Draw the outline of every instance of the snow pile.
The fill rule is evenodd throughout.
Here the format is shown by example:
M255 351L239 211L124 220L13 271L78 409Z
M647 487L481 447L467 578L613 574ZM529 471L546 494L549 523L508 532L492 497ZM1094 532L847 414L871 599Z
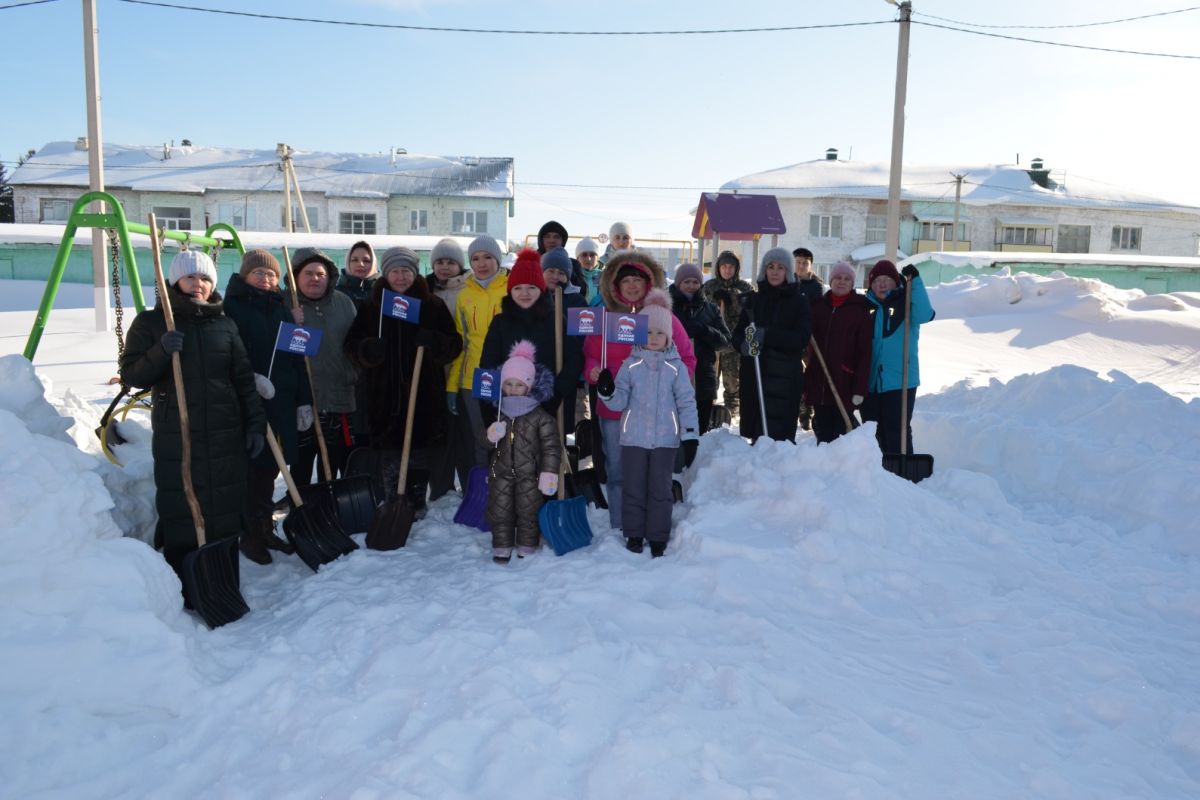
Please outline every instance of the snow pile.
M999 314L1065 314L1072 317L1102 322L1131 307L1141 310L1154 310L1176 306L1169 301L1174 295L1154 295L1162 300L1146 303L1147 296L1141 289L1121 290L1094 279L1073 277L1058 271L1045 276L1023 272L1013 275L1009 267L1002 267L993 274L977 276L964 274L929 289L939 319L950 319Z
M1139 383L1114 370L1107 381L1088 369L1063 365L1044 374L1019 376L1005 385L995 380L987 387L958 386L919 401L914 419L914 441L919 452L936 453L939 472L952 467L987 473L1000 483L1008 495L1026 505L1053 507L1057 516L1066 507L1074 515L1086 516L1121 533L1154 532L1168 537L1173 548L1200 554L1193 516L1200 478L1200 456L1194 444L1200 440L1200 400L1186 404L1149 383Z
M41 397L42 387L22 357L11 356L0 359L0 503L0 648L0 703L9 721L0 734L0 749L7 754L0 782L13 789L7 773L23 762L52 767L62 756L59 743L73 739L81 730L98 737L116 721L176 713L179 688L187 683L188 660L180 630L195 627L180 611L180 584L160 556L140 542L124 538L110 515L112 501L96 471L97 459L79 451L64 434L69 421L58 417ZM75 780L101 766L84 762ZM176 673L171 685L161 681L159 675Z

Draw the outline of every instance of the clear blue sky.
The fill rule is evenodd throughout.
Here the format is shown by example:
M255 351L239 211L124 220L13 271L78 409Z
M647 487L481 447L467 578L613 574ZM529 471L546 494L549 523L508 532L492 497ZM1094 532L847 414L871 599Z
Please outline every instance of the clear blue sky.
M859 162L889 159L898 25L892 24L813 30L693 36L530 36L385 30L234 17L99 0L103 134L108 142L154 145L189 137L194 143L265 149L283 140L302 150L380 152L397 145L415 153L514 157L517 217L509 222L510 240L534 231L545 219L558 218L574 233L599 233L617 218L630 222L636 234L686 236L699 191L746 174L820 157L831 145ZM1188 204L1200 205L1200 161L1193 152L1198 130L1194 96L1200 61L1094 52L998 39L913 25L904 160L924 164L1011 163L1041 155L1050 167ZM345 0L335 3L306 0L186 0L190 5L292 16L443 27L594 31L771 27L893 20L896 9L881 0L830 2L739 0L561 2L557 0ZM0 159L10 163L28 149L86 134L79 0L1 10ZM1184 8L1180 0L1130 2L916 0L914 20L949 25L936 17L987 25L1056 25L1094 22ZM991 28L993 33L1101 47L1200 55L1200 10L1105 26L1055 29Z

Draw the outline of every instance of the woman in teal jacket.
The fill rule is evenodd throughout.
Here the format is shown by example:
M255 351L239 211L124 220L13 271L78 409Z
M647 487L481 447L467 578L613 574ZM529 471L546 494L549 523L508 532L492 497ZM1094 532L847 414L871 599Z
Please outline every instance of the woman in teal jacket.
M883 453L900 453L901 425L907 426L907 453L913 453L911 422L917 387L920 383L918 347L921 324L931 321L935 315L928 294L916 268L911 265L905 267L902 276L891 261L884 259L876 263L869 273L867 299L872 307L873 341L868 394L861 409L863 419L877 422L876 438ZM911 291L911 317L909 325L909 357L907 385L903 386L905 291ZM902 391L907 391L907 418L901 421Z

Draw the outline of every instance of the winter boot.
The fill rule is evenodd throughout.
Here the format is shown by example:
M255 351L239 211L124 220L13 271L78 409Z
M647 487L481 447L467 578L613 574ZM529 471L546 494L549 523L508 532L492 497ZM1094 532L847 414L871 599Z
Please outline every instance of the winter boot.
M517 549L517 554L518 558L523 558L534 555L538 549L537 547L529 546L519 546Z
M407 478L407 484L405 494L414 512L414 521L424 518L427 511L427 497L431 473L427 470L415 470L410 468Z
M639 554L643 552L644 548L644 538L640 537L631 537L626 539L626 549L633 553Z
M813 413L812 407L806 404L802 403L800 407L799 422L803 431L811 431L811 424Z
M273 517L267 516L262 519L263 529L263 542L268 549L277 551L285 555L292 555L296 551L291 543L277 535Z
M261 518L256 517L244 520L242 533L239 539L239 548L242 554L255 563L265 565L272 563L272 558L268 550L265 537L265 527Z
M651 558L658 558L664 556L667 546L667 542L661 542L655 541L650 543Z
M493 549L493 561L498 564L505 564L509 563L512 554L513 548L509 547L497 547Z

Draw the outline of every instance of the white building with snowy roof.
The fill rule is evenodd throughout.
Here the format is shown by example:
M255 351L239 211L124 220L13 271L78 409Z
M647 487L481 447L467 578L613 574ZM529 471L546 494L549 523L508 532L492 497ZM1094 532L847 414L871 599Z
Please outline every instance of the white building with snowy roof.
M507 221L512 212L514 169L513 158L415 155L393 149L380 155L291 151L290 155L313 232L369 236L379 234L464 235L487 233L503 243L507 238ZM157 146L104 145L105 189L122 202L127 218L143 222L151 211L168 228L201 231L220 221L248 231L286 231L284 174L277 149L253 150L194 145L186 139L181 145ZM49 143L14 171L9 180L13 190L16 223L64 223L75 200L87 191L89 185L87 141ZM296 229L303 230L299 205L294 194L292 212Z
M1015 165L903 166L899 249L904 255L932 251L975 251L1112 254L1195 257L1200 247L1200 208L1173 203L1045 167L1041 159L1034 159L1028 168ZM788 230L779 243L789 248L806 247L813 251L815 263L825 267L842 259L864 266L882 258L886 233L889 164L841 161L832 147L824 158L748 175L725 183L720 191L776 195ZM958 213L958 232L954 232L956 175L963 175Z

